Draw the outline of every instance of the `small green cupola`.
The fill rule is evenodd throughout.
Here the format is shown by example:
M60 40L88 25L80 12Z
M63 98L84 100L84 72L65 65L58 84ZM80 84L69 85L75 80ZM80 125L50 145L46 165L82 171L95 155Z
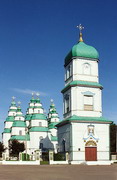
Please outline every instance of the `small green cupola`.
M56 109L55 105L52 99L51 98L51 102L48 115L48 121L49 127L51 123L53 123L57 124L59 121L59 117L57 112Z
M79 39L78 43L73 46L71 50L67 55L65 58L65 66L66 66L70 63L73 58L79 58L77 57L82 58L87 58L92 60L96 60L96 62L99 58L99 54L97 50L92 46L85 44L82 37L82 33L80 30Z
M23 116L23 114L20 106L21 102L19 100L18 105L16 113L16 116Z

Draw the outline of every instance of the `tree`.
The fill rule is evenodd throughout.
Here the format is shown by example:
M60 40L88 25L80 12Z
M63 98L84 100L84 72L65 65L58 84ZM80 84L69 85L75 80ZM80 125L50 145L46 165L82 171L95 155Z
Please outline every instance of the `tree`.
M12 140L11 142L10 140L9 147L9 151L11 156L18 157L20 152L23 152L25 150L25 146L24 143L21 143L16 140Z
M2 154L6 149L3 144L4 143L0 142L0 157L2 157Z
M117 125L114 124L110 125L110 152L113 153L111 152L116 152L116 126Z

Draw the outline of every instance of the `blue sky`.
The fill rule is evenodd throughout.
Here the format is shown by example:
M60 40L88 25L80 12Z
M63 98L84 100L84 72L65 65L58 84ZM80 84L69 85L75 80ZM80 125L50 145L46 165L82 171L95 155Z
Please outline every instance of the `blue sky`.
M50 104L50 98L54 99L57 110L62 120L62 95L60 92L64 85L64 58L74 44L76 44L78 40L78 31L76 27L80 22L85 28L83 31L83 36L85 43L94 46L99 51L100 57L99 69L100 75L100 83L104 86L103 95L103 115L109 119L117 122L117 82L116 78L117 66L117 15L116 11L117 7L117 1L115 0L108 1L90 0L28 0L5 0L0 2L0 131L2 132L4 124L4 121L7 116L8 109L11 101L12 96L16 96L16 101L22 101L21 105L24 115L31 96L31 91L39 91L41 94L40 98L44 108L45 108L47 112Z

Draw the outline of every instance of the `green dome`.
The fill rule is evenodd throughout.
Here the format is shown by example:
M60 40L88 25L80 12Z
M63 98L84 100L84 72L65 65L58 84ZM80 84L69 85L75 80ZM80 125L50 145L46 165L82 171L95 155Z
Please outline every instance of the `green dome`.
M69 52L65 59L65 64L68 64L72 58L73 57L82 57L94 59L99 59L99 54L97 50L93 47L88 45L83 42L80 42L78 43L72 47L71 51Z

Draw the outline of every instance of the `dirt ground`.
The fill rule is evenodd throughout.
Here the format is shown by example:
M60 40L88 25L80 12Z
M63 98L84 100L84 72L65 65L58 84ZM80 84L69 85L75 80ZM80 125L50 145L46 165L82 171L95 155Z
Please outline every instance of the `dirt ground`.
M31 166L27 166L17 165L19 166L13 165L0 165L0 180L117 180L117 163L116 165L104 166L96 166L78 165L46 165L34 166L36 165Z

